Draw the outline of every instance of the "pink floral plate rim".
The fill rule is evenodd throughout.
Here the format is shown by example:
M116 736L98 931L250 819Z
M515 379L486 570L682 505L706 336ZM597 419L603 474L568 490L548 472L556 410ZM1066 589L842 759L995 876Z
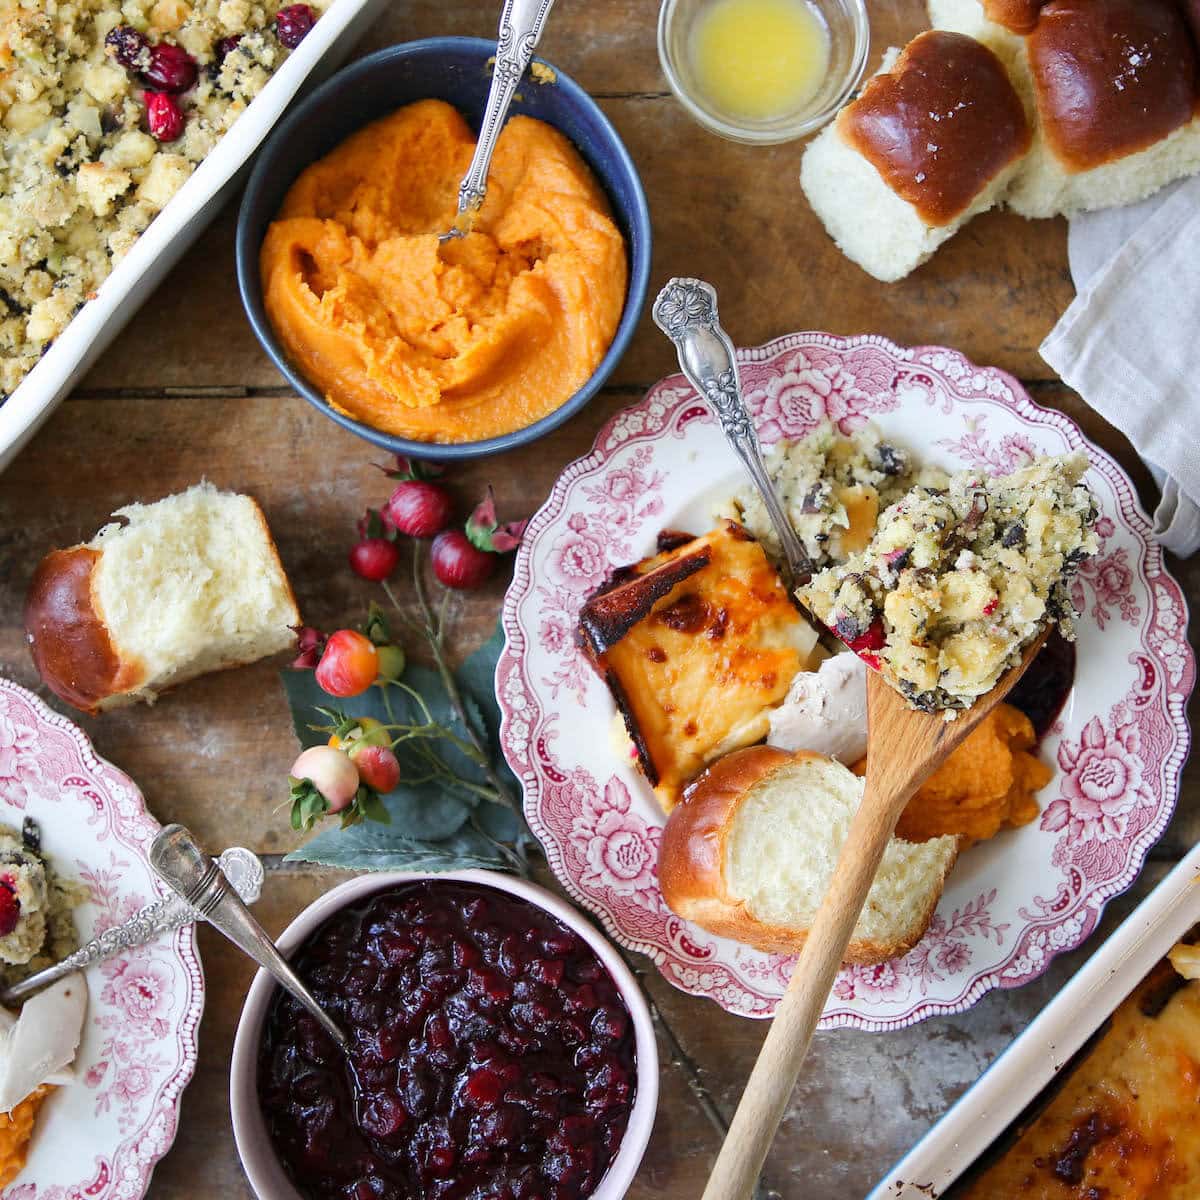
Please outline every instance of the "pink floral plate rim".
M1094 928L1106 901L1130 886L1172 815L1191 737L1185 709L1196 675L1183 594L1167 572L1127 474L1064 414L1036 404L1012 376L939 346L903 348L876 334L848 338L808 331L737 351L746 399L764 444L804 433L826 419L848 432L870 420L923 456L994 472L1011 470L1034 453L1085 450L1102 508L1102 550L1074 582L1073 594L1080 611L1078 682L1071 701L1041 747L1057 773L1042 794L1042 819L963 855L925 938L909 955L880 966L842 971L821 1024L883 1031L968 1008L993 987L1015 987L1040 975L1055 955L1079 945ZM738 946L681 921L664 907L654 874L662 817L643 782L607 748L612 701L573 645L574 620L583 597L612 569L651 551L655 533L695 501L721 471L736 483L736 466L706 408L681 376L671 376L604 425L589 454L568 465L528 527L501 616L507 642L496 672L503 750L524 788L526 814L560 883L623 945L651 956L671 984L744 1015L770 1017L787 981L791 960Z
M205 988L193 925L88 969L89 1001L74 1083L53 1092L40 1114L26 1167L1 1195L4 1200L140 1200L148 1190L153 1169L175 1140L182 1094L195 1071ZM160 829L133 780L97 754L84 731L13 680L0 676L0 822L19 825L23 816L34 816L41 828L44 849L59 870L83 883L90 896L75 913L80 935L85 940L120 922L161 893L145 857L145 848Z

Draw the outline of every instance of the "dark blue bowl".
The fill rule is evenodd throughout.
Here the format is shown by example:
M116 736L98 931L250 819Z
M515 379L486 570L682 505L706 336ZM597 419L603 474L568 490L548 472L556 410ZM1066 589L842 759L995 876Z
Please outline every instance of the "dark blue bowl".
M245 309L258 340L293 387L316 408L348 430L395 453L436 460L463 460L510 449L543 437L583 408L605 382L628 346L645 303L651 259L651 229L647 203L636 168L614 128L588 94L555 66L556 83L523 83L511 111L543 120L561 130L574 144L607 192L616 222L625 239L629 260L629 281L623 314L608 352L586 384L552 413L521 430L479 442L452 444L419 442L391 435L334 410L291 361L265 313L258 254L268 226L298 174L362 126L411 102L432 98L452 103L476 128L483 111L492 75L487 61L495 54L495 42L466 37L443 37L417 41L383 49L344 68L306 98L278 126L258 156L240 207L236 244L238 282Z

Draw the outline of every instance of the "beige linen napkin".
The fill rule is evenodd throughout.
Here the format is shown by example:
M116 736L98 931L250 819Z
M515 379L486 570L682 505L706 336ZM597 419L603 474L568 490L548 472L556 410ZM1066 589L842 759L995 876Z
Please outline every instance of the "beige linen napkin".
M1042 358L1092 407L1126 435L1158 477L1164 493L1155 514L1155 534L1164 547L1184 557L1200 549L1200 181L1199 177L1177 183L1138 205L1081 215L1070 223L1069 260L1078 295L1041 347Z

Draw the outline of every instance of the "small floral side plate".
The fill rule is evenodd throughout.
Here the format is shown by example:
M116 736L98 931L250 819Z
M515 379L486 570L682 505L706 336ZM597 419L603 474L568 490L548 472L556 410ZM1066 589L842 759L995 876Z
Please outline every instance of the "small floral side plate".
M1041 794L1041 818L962 855L925 938L907 956L881 965L843 970L821 1024L881 1031L967 1008L993 987L1014 987L1040 976L1054 955L1079 945L1093 929L1106 901L1131 885L1173 812L1190 738L1184 710L1195 678L1184 599L1168 573L1127 475L1065 416L1035 404L1011 376L939 347L903 349L876 335L850 339L804 332L738 353L745 396L764 444L803 435L825 419L849 433L870 421L925 462L1004 474L1036 454L1086 450L1092 465L1087 479L1101 501L1101 552L1080 571L1073 588L1079 621L1076 688L1040 750L1056 774ZM664 817L643 779L613 749L613 702L574 644L579 605L612 569L653 552L657 531L667 527L699 532L711 527L713 503L742 485L741 470L704 404L681 376L673 376L602 428L592 453L568 466L527 530L503 612L507 646L496 671L504 751L524 787L526 813L560 881L624 946L649 954L672 984L742 1015L769 1017L787 984L792 960L755 951L681 921L665 907L657 884L655 864Z
M140 1200L148 1189L152 1171L175 1139L181 1095L194 1072L205 987L193 926L188 927L87 970L89 997L84 1033L75 1065L76 1083L56 1090L41 1109L25 1170L1 1193L4 1200ZM39 823L44 851L59 872L83 883L91 896L74 912L80 937L87 941L160 895L144 850L161 826L149 815L135 783L97 755L84 733L21 686L0 677L0 822L19 828L26 815Z

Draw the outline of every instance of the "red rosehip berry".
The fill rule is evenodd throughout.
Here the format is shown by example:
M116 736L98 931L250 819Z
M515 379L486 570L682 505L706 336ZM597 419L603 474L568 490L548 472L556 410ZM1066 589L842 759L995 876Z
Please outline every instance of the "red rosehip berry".
M481 586L492 574L496 564L496 555L474 547L463 530L448 530L435 537L431 551L431 560L435 576L445 587L462 590L473 590Z
M365 744L361 744L351 749L351 758L363 783L381 794L390 793L399 785L401 770L397 757L390 747Z
M186 91L197 81L198 64L184 49L170 43L162 42L150 47L150 64L140 73L146 85L158 91L177 94Z
M177 140L183 134L185 123L184 114L173 96L162 92L149 91L145 93L149 131L157 141L166 143Z
M353 697L367 690L378 676L378 654L376 648L367 637L355 631L343 629L331 634L315 672L317 684L329 694L341 698Z
M277 38L288 50L297 47L316 22L316 14L308 4L294 4L281 8L277 11L275 25Z
M21 907L13 889L5 882L0 881L0 937L6 937L14 931L19 921Z
M419 538L432 537L445 529L452 517L453 505L449 493L439 484L421 480L408 480L400 483L393 492L384 509L385 518L400 532L408 536Z
M350 564L355 573L364 579L376 582L389 578L395 570L399 562L400 554L395 544L382 537L371 537L362 539L352 547L349 557Z

